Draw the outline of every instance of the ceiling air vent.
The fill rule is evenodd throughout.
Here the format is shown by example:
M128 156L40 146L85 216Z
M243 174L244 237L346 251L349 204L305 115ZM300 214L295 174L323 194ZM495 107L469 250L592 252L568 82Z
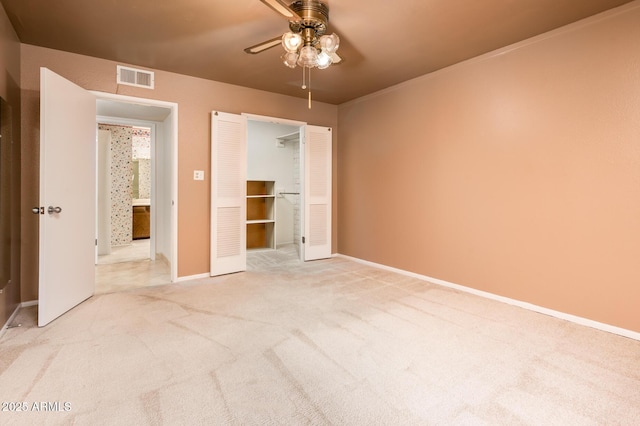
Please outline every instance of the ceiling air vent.
M117 83L127 85L146 88L153 89L154 87L154 72L131 68L118 65L117 68Z

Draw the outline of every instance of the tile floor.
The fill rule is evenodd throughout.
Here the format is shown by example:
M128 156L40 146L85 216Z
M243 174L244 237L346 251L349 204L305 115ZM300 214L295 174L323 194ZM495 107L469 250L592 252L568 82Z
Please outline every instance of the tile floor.
M139 240L135 240L129 245L112 247L110 254L98 256L98 264L109 264L127 262L148 259L150 258L150 239L141 239Z
M170 268L168 262L164 259L150 260L149 254L150 250L149 239L143 240L134 240L132 244L128 246L114 247L111 254L99 257L96 267L96 294L110 293L132 289L166 284L170 283Z
M149 240L135 240L130 246L114 247L111 254L99 257L96 267L96 289L95 294L111 293L139 288L168 284L171 282L169 264L164 258L153 261L149 260ZM294 245L286 245L274 250L251 250L247 252L247 270L255 272L264 271L288 265L293 267L300 262L296 249Z

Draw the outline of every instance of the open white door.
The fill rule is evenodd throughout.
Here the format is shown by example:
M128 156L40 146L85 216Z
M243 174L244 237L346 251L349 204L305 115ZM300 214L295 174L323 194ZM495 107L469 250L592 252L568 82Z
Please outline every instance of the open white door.
M45 68L41 68L40 145L39 287L38 326L44 326L72 308L93 295L95 287L95 244L96 174L95 170L96 128L95 122L96 110L96 98L92 94Z
M331 219L332 211L331 206L332 190L332 128L307 125L304 140L304 244L304 261L327 258L331 256Z
M210 274L214 276L246 270L246 175L247 153L246 149L247 127L247 120L245 116L231 114L220 112L212 112L211 187L211 243Z

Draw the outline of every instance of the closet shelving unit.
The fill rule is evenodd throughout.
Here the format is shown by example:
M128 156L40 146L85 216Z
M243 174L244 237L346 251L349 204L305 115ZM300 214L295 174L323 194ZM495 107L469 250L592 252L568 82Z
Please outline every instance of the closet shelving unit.
M275 213L275 181L251 180L247 182L247 220L246 224L247 228L246 236L247 242L247 249L275 249L275 226L276 222Z

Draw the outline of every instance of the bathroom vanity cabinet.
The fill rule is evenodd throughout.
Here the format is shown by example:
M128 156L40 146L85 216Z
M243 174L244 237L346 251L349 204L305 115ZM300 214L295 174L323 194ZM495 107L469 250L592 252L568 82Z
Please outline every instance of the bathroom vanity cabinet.
M134 200L132 207L133 211L132 218L133 216L132 234L133 240L150 238L150 203L138 200Z

